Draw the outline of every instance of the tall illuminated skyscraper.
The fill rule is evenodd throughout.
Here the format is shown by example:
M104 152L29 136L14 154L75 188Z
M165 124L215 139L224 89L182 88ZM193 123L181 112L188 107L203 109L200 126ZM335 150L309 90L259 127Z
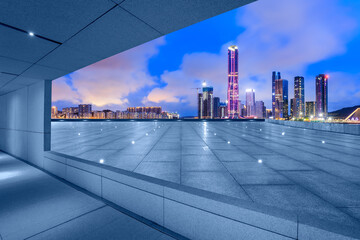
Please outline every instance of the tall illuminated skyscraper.
M275 111L275 84L276 80L281 79L281 75L280 72L273 71L272 74L272 112L274 115Z
M305 101L304 82L304 77L298 76L297 75L294 79L294 108L293 117L298 118L303 118L305 115Z
M246 102L247 116L256 116L255 101L255 90L253 89L247 89L246 92Z
M238 75L238 50L237 46L233 45L228 48L228 82L227 99L228 117L231 118L236 118L240 115L239 108L239 96Z
M316 76L316 102L315 107L316 113L316 117L326 117L328 113L328 80L329 76L324 74L318 74L320 75Z
M288 114L288 103L289 105L288 98L288 81L284 79L277 79L275 82L275 111L274 115L275 119L286 119L289 117Z

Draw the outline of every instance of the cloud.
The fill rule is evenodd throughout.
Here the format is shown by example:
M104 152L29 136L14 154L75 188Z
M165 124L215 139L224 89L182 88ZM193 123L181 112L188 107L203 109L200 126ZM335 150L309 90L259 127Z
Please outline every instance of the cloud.
M153 41L106 59L77 71L69 75L53 81L53 101L64 100L73 102L74 104L83 103L91 103L96 106L101 107L107 105L116 105L125 106L129 104L129 99L126 97L131 93L138 91L147 86L151 86L155 84L156 78L148 73L148 63L149 59L158 53L158 47L166 43L163 37Z
M214 87L214 94L221 97L225 102L227 82L227 47L233 43L239 46L239 72L240 98L244 99L246 88L256 88L256 98L266 101L267 106L270 107L271 92L271 71L276 70L281 71L283 76L292 83L293 77L305 73L309 65L339 55L346 53L346 45L352 37L354 31L357 27L356 22L348 13L348 9L344 8L338 0L316 0L312 1L296 0L269 0L265 1L259 1L240 9L237 19L239 25L246 30L240 34L234 42L224 43L218 54L203 52L190 53L185 55L178 70L170 72L166 71L160 79L168 84L164 87L155 88L145 99L151 102L164 102L187 101L191 106L196 107L196 98L195 91L189 88L199 86L202 80L209 81ZM316 76L311 76L312 80Z

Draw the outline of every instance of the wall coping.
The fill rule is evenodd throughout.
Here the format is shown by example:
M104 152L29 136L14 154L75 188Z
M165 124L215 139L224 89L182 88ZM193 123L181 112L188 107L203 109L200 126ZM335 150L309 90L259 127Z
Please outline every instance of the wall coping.
M321 235L334 237L341 237L345 239L360 239L360 229L356 229L343 225L319 219L310 215L296 214L292 212L284 210L223 195L174 183L121 169L52 151L46 151L44 154L44 162L47 158L70 167L74 167L99 177L102 179L107 179L133 188L161 198L173 201L213 214L268 231L292 238L297 239L301 234L302 229L306 229L310 231L321 232ZM161 225L164 223L157 223Z

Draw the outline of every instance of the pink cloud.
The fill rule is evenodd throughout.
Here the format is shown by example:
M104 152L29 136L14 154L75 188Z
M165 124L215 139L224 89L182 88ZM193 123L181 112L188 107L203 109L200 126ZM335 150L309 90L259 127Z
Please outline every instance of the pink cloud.
M151 76L148 71L148 62L149 58L157 54L159 46L165 44L164 38L160 38L125 52L106 59L70 74L74 90L66 84L67 77L63 77L53 81L53 101L62 100L66 100L75 103L90 103L99 107L113 104L123 106L127 105L129 102L127 95L147 86L151 86L155 84L155 77Z

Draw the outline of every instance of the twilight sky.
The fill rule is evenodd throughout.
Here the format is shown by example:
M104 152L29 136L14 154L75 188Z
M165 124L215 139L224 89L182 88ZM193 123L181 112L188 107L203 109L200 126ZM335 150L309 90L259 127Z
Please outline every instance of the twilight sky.
M271 74L273 70L280 71L283 78L289 80L289 97L293 98L293 86L294 76L305 76L305 101L313 101L315 93L315 76L320 73L329 74L329 111L360 104L360 14L360 1L348 0L260 0L254 3L218 16L170 34L101 61L53 81L53 104L59 108L76 105L80 103L92 103L94 109L126 110L127 106L162 106L165 111L179 112L181 116L196 115L197 108L195 87L200 87L203 80L214 87L214 95L220 97L222 102L226 100L227 77L227 47L235 43L239 48L239 74L240 98L243 102L245 98L245 89L252 88L256 90L256 100L263 100L267 108L271 108Z

